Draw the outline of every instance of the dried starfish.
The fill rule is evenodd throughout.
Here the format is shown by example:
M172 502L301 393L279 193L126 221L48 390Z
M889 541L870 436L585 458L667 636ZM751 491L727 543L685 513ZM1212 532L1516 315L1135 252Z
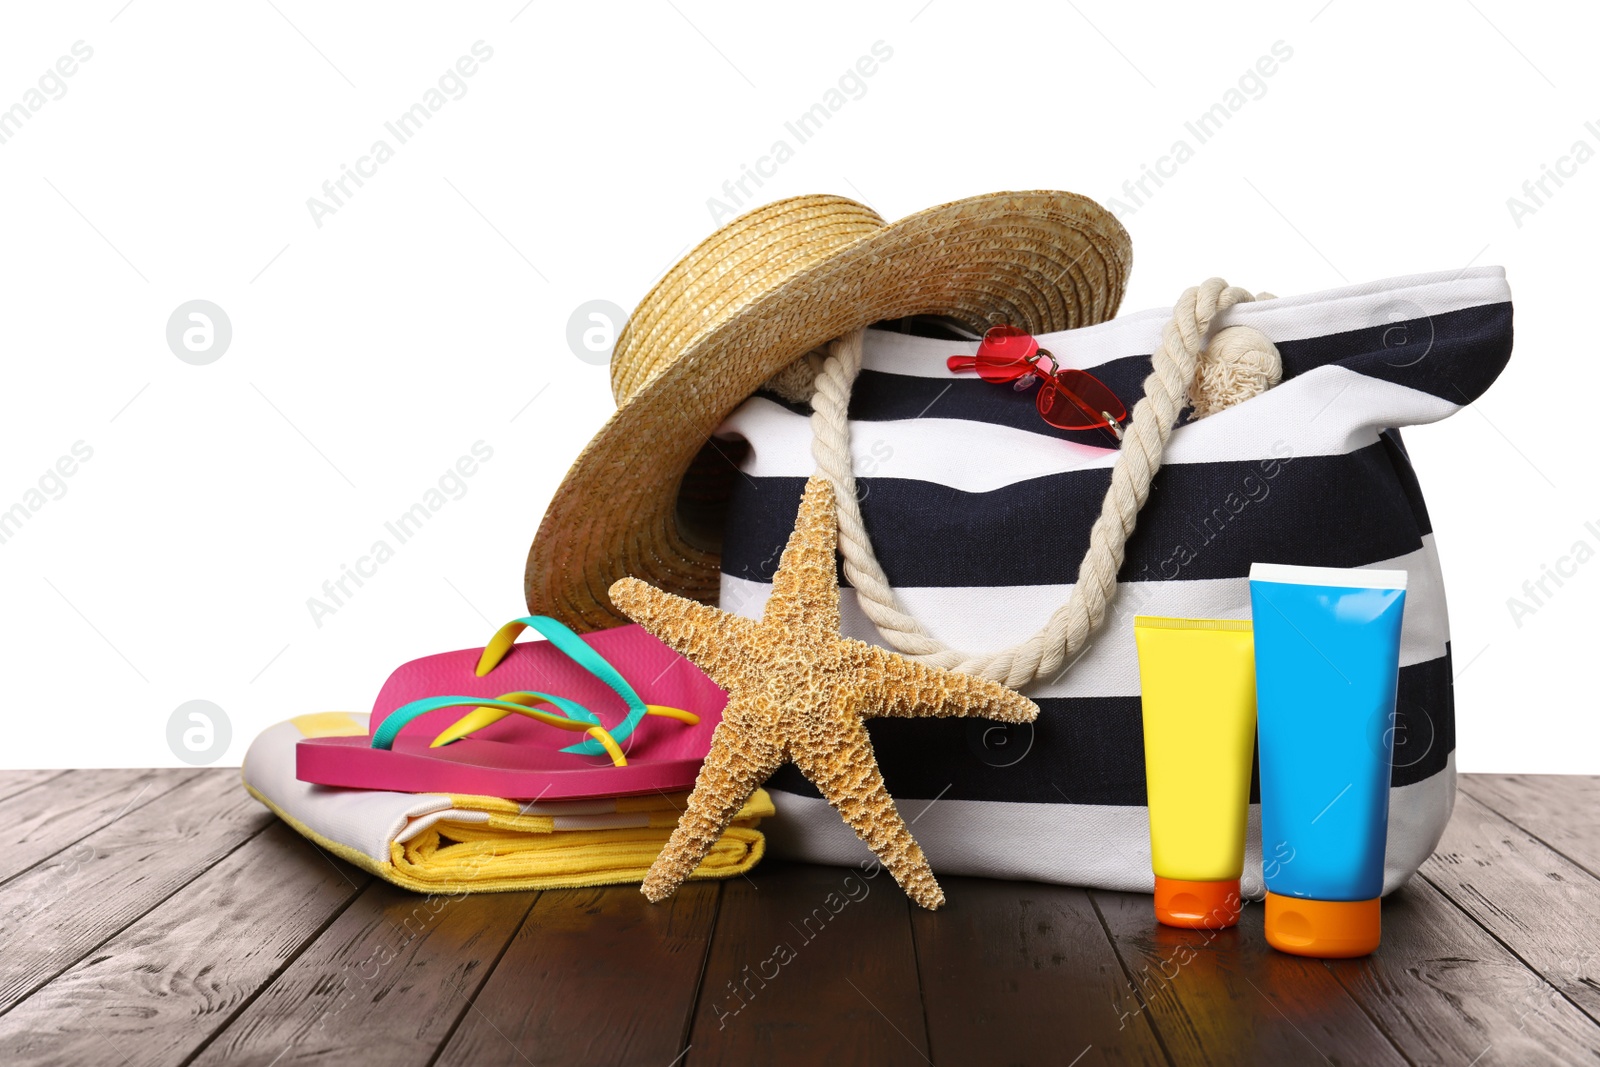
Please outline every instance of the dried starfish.
M652 902L669 898L700 862L754 789L782 764L791 761L813 782L913 900L932 910L944 902L943 894L886 789L863 718L871 716L920 717L978 716L1009 722L1032 722L1039 712L1035 703L998 683L916 663L884 649L841 637L836 559L836 505L831 483L818 476L811 477L759 623L660 590L629 577L610 587L614 605L703 670L730 695L689 801L667 845L652 865L641 889Z

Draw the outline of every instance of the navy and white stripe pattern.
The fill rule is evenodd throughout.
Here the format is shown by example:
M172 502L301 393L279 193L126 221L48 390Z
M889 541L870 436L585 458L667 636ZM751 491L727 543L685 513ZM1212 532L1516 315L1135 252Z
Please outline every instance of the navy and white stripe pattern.
M1402 568L1410 574L1402 648L1386 890L1403 882L1432 850L1453 806L1455 745L1449 636L1443 585L1428 514L1397 428L1437 421L1484 393L1510 357L1512 311L1502 269L1476 268L1235 306L1213 326L1250 325L1274 340L1284 360L1283 384L1239 406L1177 428L1127 551L1111 616L1086 652L1063 673L1026 690L1042 707L1037 724L1012 728L978 721L876 720L870 727L886 781L937 870L1131 889L1151 888L1134 614L1248 619L1251 562ZM864 520L879 559L906 608L947 644L974 652L1003 648L1026 638L1066 599L1116 459L1104 435L1056 431L1038 418L1032 395L946 371L945 357L976 346L869 330L851 404L852 446ZM717 433L747 444L725 531L721 596L724 609L758 617L813 462L806 410L763 393L742 404ZM1168 312L1158 310L1040 339L1066 366L1090 369L1133 408ZM770 780L779 812L768 840L776 854L824 862L854 863L866 852L808 783L790 766ZM886 645L845 587L842 610L846 635ZM1253 834L1246 885L1259 890L1259 839Z

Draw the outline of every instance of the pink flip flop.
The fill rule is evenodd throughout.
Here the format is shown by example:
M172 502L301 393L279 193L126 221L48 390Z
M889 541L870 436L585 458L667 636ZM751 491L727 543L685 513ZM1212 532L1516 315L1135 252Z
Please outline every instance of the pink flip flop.
M407 792L471 794L513 799L567 800L689 790L693 785L727 697L702 671L634 624L578 637L555 620L533 615L506 624L485 647L430 656L404 664L391 675L376 698L367 736L306 738L297 744L297 778L318 785ZM516 645L515 638L525 626L536 629L547 641ZM589 735L581 743L561 748L571 732Z

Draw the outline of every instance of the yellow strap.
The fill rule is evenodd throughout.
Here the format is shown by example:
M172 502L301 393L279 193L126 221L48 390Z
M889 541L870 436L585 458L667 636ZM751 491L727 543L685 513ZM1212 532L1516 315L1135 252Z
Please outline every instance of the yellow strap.
M460 739L478 730L497 722L512 713L508 708L480 707L471 711L445 729L431 742L430 747L438 747ZM661 705L646 705L648 714L669 718L691 725L697 725L700 721L699 716L685 710ZM510 693L497 698L504 701L526 705L546 703L541 697L530 693ZM565 729L586 728L588 724L562 718L560 725ZM531 709L526 714L548 723L557 716L535 711Z
M524 706L518 713L563 730L585 733L596 740L611 757L614 766L626 766L625 756L612 735L602 726L594 725L538 709L529 705L548 703L540 694L512 691L495 699ZM438 735L430 744L430 748L440 747L513 713L509 709L494 707L477 707Z
M587 733L601 744L611 757L614 766L619 767L626 766L626 759L621 749L610 733L600 726L595 726L588 729Z
M482 678L500 663L526 625L519 620L515 620L500 627L486 645L475 668L475 675Z
M700 718L697 714L679 708L657 705L646 704L648 714L674 719L689 725L698 725Z

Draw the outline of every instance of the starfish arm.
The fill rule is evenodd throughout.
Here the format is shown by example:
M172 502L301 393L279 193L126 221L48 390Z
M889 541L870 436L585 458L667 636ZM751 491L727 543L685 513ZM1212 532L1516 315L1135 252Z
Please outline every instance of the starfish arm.
M830 729L805 742L791 742L795 764L822 792L844 820L869 847L906 892L918 904L933 911L944 902L944 896L933 875L926 858L901 817L882 779L866 728L857 718L839 715L829 721Z
M837 518L834 494L831 484L822 476L813 476L808 482L800 506L796 522L773 578L773 588L763 615L763 622L770 621L787 630L809 629L836 635L840 629L839 596L836 555L837 539Z
M609 596L616 607L665 644L690 660L723 688L728 689L738 670L746 661L746 650L757 626L755 622L655 588L635 578L623 578L612 585Z
M848 640L860 691L859 713L864 717L981 717L1007 722L1032 722L1040 711L1034 702L999 683L954 671L936 668L907 659L882 648Z
M698 866L755 789L785 760L782 748L768 737L743 731L729 721L739 719L741 706L735 699L724 711L724 718L714 731L711 745L685 809L669 839L643 881L642 892L653 903L669 898Z

